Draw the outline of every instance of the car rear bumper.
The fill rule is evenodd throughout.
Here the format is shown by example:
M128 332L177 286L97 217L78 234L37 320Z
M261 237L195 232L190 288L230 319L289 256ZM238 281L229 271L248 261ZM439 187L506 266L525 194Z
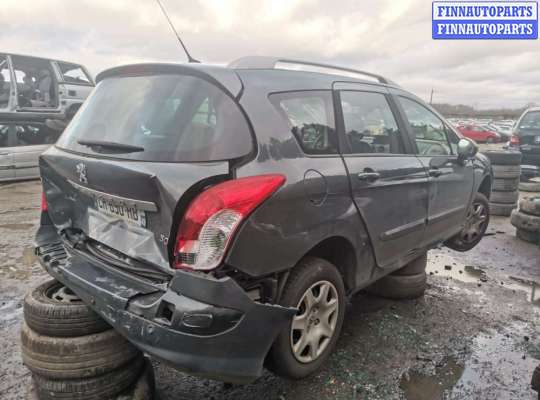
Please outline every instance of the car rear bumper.
M169 283L156 283L104 264L97 260L61 241L49 228L41 226L36 237L36 253L43 267L54 277L66 285L119 332L143 351L187 373L235 383L248 383L261 374L265 357L275 338L292 318L296 310L275 305L258 303L250 299L242 288L231 278L216 279L207 275L177 271Z

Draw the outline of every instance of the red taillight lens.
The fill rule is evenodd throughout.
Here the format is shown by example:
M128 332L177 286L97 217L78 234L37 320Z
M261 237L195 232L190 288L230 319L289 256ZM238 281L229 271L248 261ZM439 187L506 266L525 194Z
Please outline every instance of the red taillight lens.
M43 212L47 212L48 210L48 206L44 192L42 192L41 201L41 211Z
M285 181L285 177L281 175L262 175L227 181L212 187L198 195L190 204L180 224L176 239L173 267L201 270L210 270L218 266L222 260L228 245L238 225L260 204L276 191Z
M510 139L510 143L511 145L515 145L516 146L520 144L520 140L518 136L517 135L513 134Z

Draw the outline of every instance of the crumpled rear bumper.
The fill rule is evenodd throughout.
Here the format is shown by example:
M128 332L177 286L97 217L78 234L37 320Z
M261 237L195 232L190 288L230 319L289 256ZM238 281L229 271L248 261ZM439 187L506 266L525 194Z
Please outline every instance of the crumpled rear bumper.
M253 302L235 281L229 278L216 279L207 275L177 271L170 282L159 284L104 264L98 260L61 242L57 235L55 241L50 241L54 235L47 228L42 226L36 237L36 253L43 267L54 277L66 285L118 331L143 351L168 363L181 370L192 374L235 383L246 383L261 375L265 356L278 333L284 329L295 313L295 309Z

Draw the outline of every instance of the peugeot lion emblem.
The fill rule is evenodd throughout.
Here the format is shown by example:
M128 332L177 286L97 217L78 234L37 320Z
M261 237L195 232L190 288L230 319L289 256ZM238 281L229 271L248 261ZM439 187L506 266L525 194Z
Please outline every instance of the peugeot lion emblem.
M82 183L87 184L88 182L87 175L87 171L86 166L84 163L80 163L76 165L76 170L79 176L79 181Z

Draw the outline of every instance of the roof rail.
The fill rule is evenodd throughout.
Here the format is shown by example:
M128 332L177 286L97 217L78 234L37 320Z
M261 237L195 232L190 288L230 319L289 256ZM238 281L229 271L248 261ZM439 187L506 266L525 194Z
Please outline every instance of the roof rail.
M393 82L380 75L350 68L315 62L300 60L265 56L250 56L246 57L243 57L231 62L227 67L238 69L280 69L277 66L278 63L292 64L310 66L326 69L330 69L347 72L355 74L367 76L376 79L379 83L388 84L396 85Z

